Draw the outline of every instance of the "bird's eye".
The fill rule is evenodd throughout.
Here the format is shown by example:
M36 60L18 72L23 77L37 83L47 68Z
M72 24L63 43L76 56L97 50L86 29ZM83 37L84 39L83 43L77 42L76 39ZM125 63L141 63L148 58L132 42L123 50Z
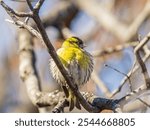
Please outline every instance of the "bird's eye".
M80 40L78 41L77 41L79 45L80 45L84 43Z

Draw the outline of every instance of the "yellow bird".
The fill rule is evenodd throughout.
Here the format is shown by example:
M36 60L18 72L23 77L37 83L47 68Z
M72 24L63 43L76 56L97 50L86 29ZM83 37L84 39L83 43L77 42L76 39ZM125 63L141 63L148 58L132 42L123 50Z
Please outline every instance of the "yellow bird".
M62 47L57 50L57 54L61 62L68 73L71 77L74 83L79 87L83 86L89 79L93 70L93 59L92 55L85 50L84 49L85 46L84 45L83 41L77 37L72 37L67 39L63 42ZM52 58L50 60L50 71L53 77L64 91L66 98L68 99L70 108L69 107L70 112L74 107L75 106L79 109L81 109L79 101L75 95L73 93L67 84L63 76L56 65Z

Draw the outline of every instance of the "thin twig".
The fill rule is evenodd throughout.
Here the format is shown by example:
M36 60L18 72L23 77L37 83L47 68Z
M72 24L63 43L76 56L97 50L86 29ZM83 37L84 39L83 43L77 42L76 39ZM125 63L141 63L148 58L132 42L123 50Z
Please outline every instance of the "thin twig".
M146 102L140 98L136 98L145 105L150 108L150 105Z
M148 71L145 64L141 58L140 53L139 55L139 51L136 52L137 61L138 61L142 71L145 81L147 88L150 88L150 78L148 72Z
M138 42L136 40L135 42L131 42L120 45L117 45L113 47L108 47L103 50L99 50L92 52L92 56L95 57L99 57L109 55L113 53L119 52L125 49L125 48L132 47L130 46L135 47L136 46Z
M11 14L15 15L19 17L32 17L32 14L31 13L19 12L15 11L3 2L3 0L1 0L0 3L3 7L4 8L6 8L4 9L10 13L8 14Z
M144 88L142 87L144 86L140 86L139 88L128 94L124 96L125 97L121 100L120 100L119 104L122 106L123 106L131 101L136 100L138 98L142 98L140 97L146 96L150 94L150 90L148 90Z
M11 20L7 19L5 20L8 22L14 24L20 28L23 28L27 30L33 35L40 39L40 40L43 44L43 40L40 33L36 30L30 26L23 22L18 20L15 22Z
M136 56L137 60L138 61L142 71L145 81L147 88L150 88L150 77L148 73L148 71L145 64L140 55L140 51L144 46L150 39L150 31L145 38L135 47L134 52Z
M107 64L105 64L105 66L112 69L125 76L125 78L126 76L129 81L129 85L131 86L129 86L131 93L132 91L132 84L129 76L126 74L111 66Z

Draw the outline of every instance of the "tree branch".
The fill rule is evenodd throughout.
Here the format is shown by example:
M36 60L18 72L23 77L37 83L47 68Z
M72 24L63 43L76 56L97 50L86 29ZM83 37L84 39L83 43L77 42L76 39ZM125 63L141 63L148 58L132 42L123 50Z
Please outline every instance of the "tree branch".
M148 73L148 71L144 62L141 57L139 51L140 53L140 51L144 46L150 39L150 31L145 38L135 47L134 52L136 56L137 60L138 61L140 66L142 70L143 75L145 80L146 86L149 90L150 88L150 77Z
M45 0L39 0L36 4L34 8L34 10L39 11Z
M33 11L33 7L30 0L26 0L27 3L31 11Z
M18 36L19 46L19 70L20 76L23 81L25 84L27 91L29 97L33 104L39 107L41 107L55 105L58 103L60 97L61 99L62 95L62 94L57 91L56 91L49 93L45 93L40 91L41 86L40 84L40 80L35 67L35 60L36 62L35 55L33 49L32 37L31 36L28 32L24 30L20 30L19 37Z
M32 14L31 13L19 12L15 11L3 2L3 0L0 0L0 3L5 10L6 10L9 15L13 15L12 14L19 17L32 17Z

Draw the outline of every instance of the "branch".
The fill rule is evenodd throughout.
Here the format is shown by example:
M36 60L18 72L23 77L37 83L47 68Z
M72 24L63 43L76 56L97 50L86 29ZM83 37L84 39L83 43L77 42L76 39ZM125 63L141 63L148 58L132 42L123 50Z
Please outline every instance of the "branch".
M150 105L146 102L140 98L136 98L146 106L150 108Z
M130 78L127 74L122 72L115 68L107 64L105 64L105 67L107 67L114 70L115 71L126 77L127 77L127 78L129 82L129 86L131 92L132 90L132 84Z
M3 2L3 0L0 0L0 3L2 6L7 12L11 17L12 15L12 14L19 17L32 17L32 14L31 13L19 12L15 11Z
M66 99L62 100L57 104L57 107L56 105L52 111L54 113L59 113L64 112L64 108L68 106L69 106L69 104L67 100Z
M6 19L7 22L14 24L20 28L22 28L28 30L31 34L39 39L40 39L40 40L43 44L43 40L40 33L36 30L30 26L23 22L18 20L16 21L15 22L10 20Z
M35 67L35 61L36 63L35 55L33 49L32 37L31 36L27 31L23 30L21 30L19 34L18 40L19 42L19 70L20 76L23 81L25 84L27 91L28 95L30 99L34 105L39 107L50 106L56 105L58 103L59 99L63 97L62 94L57 91L56 91L49 93L45 93L40 91L41 86L40 85L40 80Z
M141 68L145 81L147 88L150 88L150 78L148 72L148 71L145 64L142 59L139 53L139 51L136 52L136 57L139 64Z
M30 0L26 0L27 3L31 11L33 11L33 7Z
M119 106L120 99L114 99L116 100L110 99L109 99L98 97L94 95L87 92L82 92L82 96L93 106L97 107L99 110L98 112L100 112L105 109L110 110L112 110L114 112L121 112L120 105ZM68 106L69 104L67 100L63 99L64 100L61 100L58 104L53 110L52 112L54 113L58 113L63 112L64 108Z
M34 8L34 10L39 11L45 0L39 0L36 4Z
M142 97L147 96L150 94L150 90L149 89L147 90L148 89L143 89L143 86L140 87L132 92L130 93L125 96L123 96L125 97L121 99L119 103L121 105L119 106L124 106L128 103L134 100L138 100L137 99Z
M149 90L150 87L150 78L148 72L148 71L144 62L141 57L139 52L149 40L150 38L150 31L145 38L135 47L134 52L136 56L137 60L138 61L140 66L145 80L146 86Z
M131 46L134 47L136 46L138 42L128 42L130 43L126 43L121 45L117 45L113 47L108 47L103 50L99 50L92 52L92 56L95 57L101 57L107 55L109 55L113 53L120 52L126 48L131 47Z

